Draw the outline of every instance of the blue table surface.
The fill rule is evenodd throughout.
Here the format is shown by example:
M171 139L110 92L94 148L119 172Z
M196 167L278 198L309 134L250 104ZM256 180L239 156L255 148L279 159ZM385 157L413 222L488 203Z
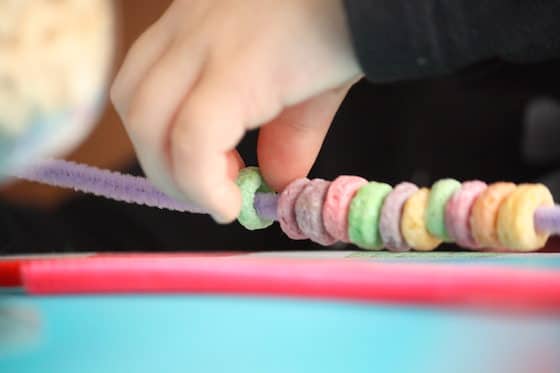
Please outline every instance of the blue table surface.
M538 367L560 368L560 318L514 315L503 315L444 310L278 299L167 296L35 298L13 295L3 297L4 307L18 307L38 314L39 333L25 347L6 349L0 359L0 372L56 372L271 372L363 372L367 371L464 372L546 372Z
M449 264L471 266L495 266L517 268L550 269L556 269L560 270L560 253L498 253L466 251L459 252L455 251L409 252L396 253L384 251L296 251L294 252L264 252L251 254L251 256L262 257L276 257L280 256L298 258L337 258L354 259L379 262L398 263Z

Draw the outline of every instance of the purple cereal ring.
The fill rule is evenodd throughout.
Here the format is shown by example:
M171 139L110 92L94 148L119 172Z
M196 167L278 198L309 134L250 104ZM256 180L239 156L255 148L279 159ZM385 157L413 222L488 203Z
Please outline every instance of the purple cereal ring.
M331 183L328 189L325 199L322 213L324 226L327 232L333 237L339 241L344 242L350 242L348 234L348 214L350 205L353 198L356 193L363 185L367 184L367 180L363 178L355 176L340 176Z
M478 196L487 188L487 184L481 181L469 181L463 183L461 187L456 191L448 201L445 208L445 222L446 228L451 238L460 246L464 248L475 249L481 248L473 237L470 225L470 218L472 207Z
M399 184L389 193L384 202L381 212L379 227L380 232L383 243L386 248L392 251L407 251L411 249L404 238L401 232L401 219L403 207L404 205L411 195L418 191L418 187L412 183L404 182Z
M301 232L297 222L295 210L295 204L297 199L305 187L309 184L310 180L306 178L302 178L294 181L285 188L279 196L278 202L277 213L278 219L282 230L290 239L299 240L307 239L307 236Z
M330 183L322 179L313 179L303 189L296 201L295 207L296 219L298 225L301 232L315 242L325 246L329 246L335 243L336 239L331 236L325 229L322 217L322 211L324 202Z

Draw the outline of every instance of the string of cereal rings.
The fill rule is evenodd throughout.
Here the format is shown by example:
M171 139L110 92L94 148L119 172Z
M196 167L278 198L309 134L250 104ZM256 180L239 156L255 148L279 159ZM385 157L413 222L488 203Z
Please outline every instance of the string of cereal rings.
M462 183L453 179L443 179L434 183L429 190L404 181L394 187L384 183L370 182L358 176L340 176L331 182L320 179L298 179L286 187L275 201L269 196L269 200L255 200L256 192L260 191L262 180L256 168L242 169L238 182L244 196L243 211L239 218L240 223L250 229L263 229L277 219L284 233L293 240L309 239L322 245L331 245L337 242L351 243L365 250L379 250L385 248L392 251L433 251L443 243L454 243L463 248L474 250L507 250L527 252L543 248L551 234L560 234L560 207L555 205L551 194L547 187L541 184L516 184L505 182L499 182L488 185L481 181L467 181Z
M364 250L433 251L443 243L454 243L463 248L474 250L505 250L527 252L542 249L551 235L560 235L560 206L555 205L550 191L542 184L516 184L505 182L487 184L481 181L467 181L462 183L453 179L443 179L436 182L429 189L404 182L393 187L385 183L371 182L357 176L340 176L333 181L303 178L293 181L278 195L265 184L257 167L249 167L240 171L237 182L242 194L242 208L238 218L239 223L249 230L265 229L277 221L285 234L293 240L311 240L326 247L338 242L351 243ZM116 200L183 212L206 213L197 207L173 200L158 190L146 179L60 160L47 160L9 176L89 193Z

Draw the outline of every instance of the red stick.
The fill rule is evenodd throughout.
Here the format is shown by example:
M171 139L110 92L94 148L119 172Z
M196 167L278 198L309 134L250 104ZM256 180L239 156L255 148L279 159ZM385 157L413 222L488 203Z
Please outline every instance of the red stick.
M16 287L21 286L22 282L20 276L20 266L22 265L22 261L10 260L12 261L4 261L0 262L0 287Z
M279 259L183 257L167 258L134 258L102 257L97 258L31 262L23 265L22 274L26 290L32 294L98 294L133 293L189 293L308 297L313 298L431 305L470 306L488 308L517 308L560 312L560 271L477 266L398 264L364 262L349 260L299 260Z

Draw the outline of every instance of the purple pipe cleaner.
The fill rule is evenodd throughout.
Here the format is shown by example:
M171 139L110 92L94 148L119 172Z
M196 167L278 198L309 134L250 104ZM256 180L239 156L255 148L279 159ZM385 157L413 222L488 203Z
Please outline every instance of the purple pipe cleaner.
M153 186L147 179L104 170L71 162L55 160L41 162L13 176L24 179L63 188L70 188L74 190L129 203L134 203L178 211L198 213L202 212L194 207L171 199Z
M145 178L127 175L66 161L56 160L46 160L13 175L13 176L30 181L42 183L57 187L68 188L78 191L92 194L114 200L183 212L200 213L206 212L197 207L174 200L160 191Z
M273 220L278 220L277 216L277 212L278 200L279 196L277 194L269 193L258 193L255 195L254 206L256 211L258 215L264 219Z
M168 196L160 191L145 178L127 175L80 164L61 160L47 160L39 163L23 171L17 172L11 176L30 181L58 187L67 188L115 200L182 212L199 213L208 213L193 205L177 201ZM550 207L544 207L537 209L534 218L535 230L560 235L560 205ZM258 214L265 219L277 220L277 212L278 196L271 193L256 193L254 205Z
M205 214L208 212L193 205L178 201L168 196L159 190L145 178L114 172L63 160L46 160L22 171L14 173L12 176L29 181L41 183L57 187L66 188L107 198L113 200L182 212L199 213ZM255 206L260 215L264 218L276 220L276 211L277 199L272 193L258 193L255 197Z
M536 231L545 232L549 232L555 234L560 235L560 206L556 205L552 207L542 207L536 210L534 217L534 223Z

